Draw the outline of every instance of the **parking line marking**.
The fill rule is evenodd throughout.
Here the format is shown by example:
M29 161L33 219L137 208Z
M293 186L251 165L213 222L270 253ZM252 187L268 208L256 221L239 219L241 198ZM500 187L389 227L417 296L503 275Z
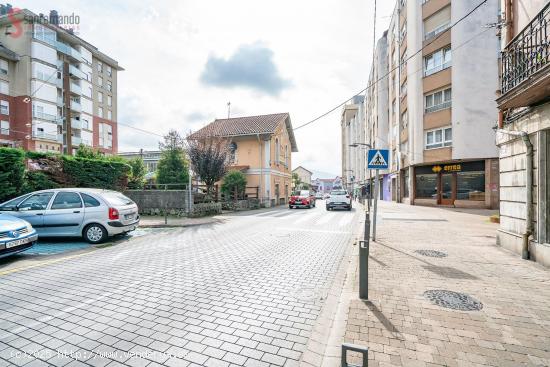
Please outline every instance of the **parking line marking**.
M6 275L17 272L30 269L44 266L56 263L67 260L84 256L93 252L95 251L91 251L83 253L50 260L38 263L39 264L34 264L20 267L12 269L1 271L0 272L0 276Z

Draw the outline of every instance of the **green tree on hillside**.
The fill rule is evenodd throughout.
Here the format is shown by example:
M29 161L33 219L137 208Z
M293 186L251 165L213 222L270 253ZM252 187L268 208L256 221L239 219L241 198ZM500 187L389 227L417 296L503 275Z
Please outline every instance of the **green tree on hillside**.
M161 157L157 166L157 170L156 179L158 184L187 184L188 182L189 174L188 163L185 157L184 150L184 140L176 130L170 130L168 134L164 138L164 142L159 143L159 147L161 151Z

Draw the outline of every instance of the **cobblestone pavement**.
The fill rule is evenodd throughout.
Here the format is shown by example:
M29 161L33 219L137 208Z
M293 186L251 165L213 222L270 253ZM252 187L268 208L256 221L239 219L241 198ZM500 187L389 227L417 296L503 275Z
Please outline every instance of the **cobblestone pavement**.
M495 231L498 226L489 222L486 216L465 213L449 209L417 207L387 203L382 203L377 242L371 244L369 267L370 301L365 302L358 299L357 273L355 273L352 296L350 302L345 341L369 346L369 366L550 366L550 270L535 263L522 260L519 255L510 253L495 245ZM483 304L481 310L467 311L445 308L433 303L425 292L431 290L445 290L467 294ZM443 253L444 257L428 257L416 250L436 250ZM455 301L467 301L463 298L445 298L454 307L461 306ZM357 267L357 256L351 263ZM331 365L339 365L334 358Z
M355 212L326 212L321 202L316 209L292 210L284 208L222 216L219 223L164 232L139 238L117 245L41 266L0 275L0 365L109 366L292 366L297 364L323 303L324 293L330 286L352 237L352 229L358 218Z

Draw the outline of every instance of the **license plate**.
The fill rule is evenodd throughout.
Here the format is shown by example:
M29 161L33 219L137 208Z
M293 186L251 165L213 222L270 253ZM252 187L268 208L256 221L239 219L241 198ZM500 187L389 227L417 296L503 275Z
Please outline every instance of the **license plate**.
M6 243L6 249L7 249L19 246L27 243L32 241L34 239L31 237L26 238L17 240L16 240Z

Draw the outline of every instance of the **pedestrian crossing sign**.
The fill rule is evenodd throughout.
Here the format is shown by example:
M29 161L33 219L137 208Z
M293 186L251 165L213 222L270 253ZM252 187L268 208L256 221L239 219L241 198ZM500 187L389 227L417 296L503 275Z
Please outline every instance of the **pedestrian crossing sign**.
M389 163L389 150L385 149L369 149L368 152L368 169L387 169L389 166L388 161Z

